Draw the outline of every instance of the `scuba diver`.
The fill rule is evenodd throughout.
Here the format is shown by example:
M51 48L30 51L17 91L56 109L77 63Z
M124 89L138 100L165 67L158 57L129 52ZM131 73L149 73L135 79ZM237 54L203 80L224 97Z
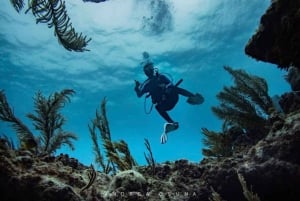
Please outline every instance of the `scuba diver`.
M154 64L149 60L149 54L146 52L144 52L143 55L147 62L142 62L143 68L145 74L148 78L141 84L139 81L135 80L135 87L134 89L138 97L140 97L147 93L147 97L151 96L152 102L155 106L156 109L161 116L168 122L164 124L164 131L161 137L161 142L162 144L166 143L167 139L167 133L176 130L179 126L178 122L176 122L171 118L167 112L173 109L177 103L179 99L179 95L187 97L187 101L189 104L196 105L202 104L205 101L202 95L198 93L194 94L185 89L178 87L182 80L180 80L174 85L170 79L164 75L158 72L157 68L154 68Z

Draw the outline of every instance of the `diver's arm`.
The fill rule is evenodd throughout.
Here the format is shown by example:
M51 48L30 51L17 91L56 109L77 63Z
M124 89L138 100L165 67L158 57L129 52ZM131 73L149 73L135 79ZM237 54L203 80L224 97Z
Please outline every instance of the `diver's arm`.
M135 88L134 89L138 97L140 97L144 94L143 91L143 87L141 87L141 85L139 81L135 80Z

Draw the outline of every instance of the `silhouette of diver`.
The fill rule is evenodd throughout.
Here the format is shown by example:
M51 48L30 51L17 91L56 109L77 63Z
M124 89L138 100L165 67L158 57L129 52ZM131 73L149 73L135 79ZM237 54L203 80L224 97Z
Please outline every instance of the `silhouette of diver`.
M155 67L154 69L153 63L148 61L148 62L144 63L143 69L145 74L148 78L141 84L139 81L135 80L135 87L134 89L138 97L140 97L147 92L149 94L146 96L151 96L152 102L155 106L155 107L158 112L168 123L165 124L165 134L171 131L176 130L179 126L178 122L176 122L171 118L167 112L173 109L177 103L179 99L179 95L187 97L187 103L194 105L203 104L204 100L203 96L198 93L194 94L185 89L178 87L178 86L182 81L182 79L174 85L169 78L162 74L161 75ZM148 53L144 52L144 57L148 58Z

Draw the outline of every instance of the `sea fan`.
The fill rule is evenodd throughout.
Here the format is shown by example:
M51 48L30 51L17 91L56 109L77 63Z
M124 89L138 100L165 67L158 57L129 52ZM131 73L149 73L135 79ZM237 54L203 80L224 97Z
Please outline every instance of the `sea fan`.
M26 116L31 119L36 130L40 131L41 135L40 136L40 151L44 153L52 154L63 145L68 145L73 151L74 147L71 140L76 140L77 138L75 134L63 130L63 126L66 120L64 116L59 111L64 107L66 102L70 102L70 97L76 92L70 89L66 89L59 92L57 92L47 98L39 91L34 98L35 102L34 101L35 113L36 114L30 113Z
M10 0L11 3L15 9L18 13L21 11L24 6L24 1L22 0Z
M96 110L96 118L88 125L93 143L94 152L96 156L96 161L101 167L104 172L107 173L111 171L115 172L117 168L122 171L122 170L126 170L130 169L137 164L133 157L132 157L129 149L127 143L123 140L114 143L111 139L109 125L106 114L106 103L107 101L105 97L101 103L100 111ZM105 160L101 153L96 132L96 128L99 130L101 139L103 143L103 147L106 151L107 164L105 164Z
M266 119L270 112L270 108L274 107L271 99L268 93L268 87L266 82L264 79L257 76L251 75L242 70L234 70L228 66L224 66L225 70L229 72L233 76L235 85L236 86L226 87L216 96L221 101L220 106L212 107L212 111L220 118L235 123L246 130L251 129L262 129L262 131L265 131Z
M31 0L30 4L30 8L33 14L36 18L36 23L47 23L49 28L54 27L55 34L58 38L59 43L63 45L67 50L72 51L77 51L79 52L86 51L85 47L86 47L91 38L87 39L87 37L82 35L82 33L79 34L75 32L69 17L68 17L64 1L60 0Z
M1 90L0 93L0 120L11 123L11 124L13 128L16 132L22 148L29 149L35 148L37 145L36 141L33 134L28 128L20 119L15 116L12 108L10 107L5 94L3 90Z

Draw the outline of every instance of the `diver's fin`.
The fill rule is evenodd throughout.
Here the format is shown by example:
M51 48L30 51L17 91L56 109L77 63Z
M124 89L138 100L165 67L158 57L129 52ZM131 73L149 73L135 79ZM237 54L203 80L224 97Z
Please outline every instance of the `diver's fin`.
M165 144L167 142L168 138L167 134L170 132L175 131L177 129L178 129L179 126L177 122L173 123L165 123L164 126L164 130L161 136L160 140L162 144Z
M179 126L177 122L173 123L165 123L164 126L164 133L168 133L177 129L178 129Z
M166 133L162 133L160 140L161 144L165 144L166 143L168 138Z
M203 103L204 102L204 98L201 94L197 93L195 95L188 98L187 101L189 104L195 105L199 105Z

